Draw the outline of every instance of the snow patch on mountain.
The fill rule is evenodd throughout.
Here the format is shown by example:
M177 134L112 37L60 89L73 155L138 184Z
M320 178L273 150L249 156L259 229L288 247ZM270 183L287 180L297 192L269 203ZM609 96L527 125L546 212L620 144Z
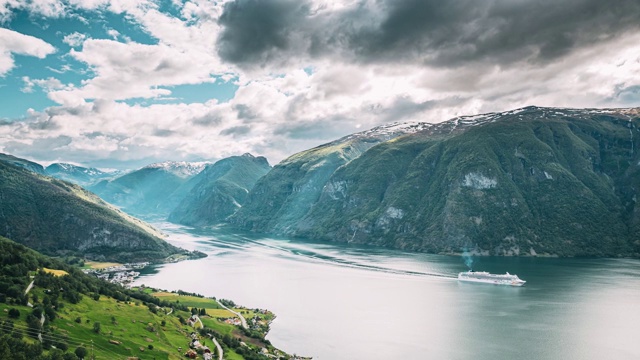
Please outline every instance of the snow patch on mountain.
M201 172L208 165L212 162L187 162L167 161L165 162L154 163L144 167L144 169L161 169L163 170L184 178L193 176Z

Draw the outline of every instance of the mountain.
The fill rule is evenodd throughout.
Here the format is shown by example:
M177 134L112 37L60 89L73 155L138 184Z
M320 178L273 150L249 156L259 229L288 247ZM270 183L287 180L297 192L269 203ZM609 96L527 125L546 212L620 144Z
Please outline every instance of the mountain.
M31 161L13 156L8 154L0 153L0 161L21 167L33 172L40 174L45 174L45 169L41 165Z
M485 255L607 256L640 256L640 209L636 205L640 179L640 155L637 150L640 137L640 109L588 109L582 110L529 107L508 112L456 118L439 124L426 125L419 131L371 146L356 157L341 159L334 146L326 145L295 155L279 164L254 187L245 205L232 219L235 225L250 230L279 233L329 241L371 244L403 249L440 253L459 253L464 251ZM311 176L314 166L324 170L321 176ZM326 163L341 164L337 166L321 166Z
M87 168L75 165L64 163L54 163L46 167L45 171L47 175L86 187L100 180L117 176L117 173L104 172L95 168Z
M320 196L331 175L340 167L361 155L370 148L379 143L390 140L399 136L420 131L431 125L424 123L414 123L406 124L394 123L351 135L321 146L295 154L278 164L255 184L242 207L228 219L231 223L242 228L260 232L288 233L308 212Z
M242 206L249 192L253 187L258 179L267 173L271 168L265 157L254 157L251 153L223 159L207 167L192 179L196 183L189 192L169 215L168 220L172 222L193 226L201 226L217 224L223 221L230 215L234 213Z
M10 238L32 248L45 253L55 255L68 253L98 259L117 261L147 260L152 261L160 261L170 255L186 252L167 243L161 239L161 234L145 223L129 216L107 204L93 194L76 185L32 172L4 161L0 161L0 235Z
M112 180L104 180L88 188L106 201L119 207L132 214L166 216L176 206L195 184L191 179L205 168L206 163L170 162L152 164Z

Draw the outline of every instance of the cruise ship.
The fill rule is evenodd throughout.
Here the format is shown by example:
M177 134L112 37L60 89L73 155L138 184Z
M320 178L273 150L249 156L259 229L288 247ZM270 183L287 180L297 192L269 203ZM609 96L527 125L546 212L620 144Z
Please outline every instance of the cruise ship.
M505 274L493 274L486 272L478 272L471 270L459 273L458 278L459 281L486 283L500 285L520 286L524 285L526 281L522 280L516 275L509 274L508 272Z

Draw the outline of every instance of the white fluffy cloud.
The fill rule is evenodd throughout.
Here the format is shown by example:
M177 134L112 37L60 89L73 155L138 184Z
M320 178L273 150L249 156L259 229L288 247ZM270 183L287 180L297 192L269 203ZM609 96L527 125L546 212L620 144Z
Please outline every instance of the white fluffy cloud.
M81 45L87 37L86 35L78 32L75 32L64 36L63 41L65 43L72 47L77 47Z
M15 65L15 64L12 54L16 54L34 56L39 58L43 58L55 52L55 48L51 45L44 41L35 37L22 34L18 32L0 27L0 77L6 75Z

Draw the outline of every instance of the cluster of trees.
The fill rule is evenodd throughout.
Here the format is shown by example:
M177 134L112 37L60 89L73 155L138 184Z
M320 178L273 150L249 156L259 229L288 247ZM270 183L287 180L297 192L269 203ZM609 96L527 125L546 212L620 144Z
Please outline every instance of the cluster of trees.
M232 300L223 299L219 299L220 303L221 303L227 307L233 308L237 306L236 305Z
M199 308L194 307L192 308L191 309L191 314L194 315L198 315L202 316L207 315L206 310L205 308L197 309Z

